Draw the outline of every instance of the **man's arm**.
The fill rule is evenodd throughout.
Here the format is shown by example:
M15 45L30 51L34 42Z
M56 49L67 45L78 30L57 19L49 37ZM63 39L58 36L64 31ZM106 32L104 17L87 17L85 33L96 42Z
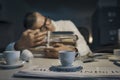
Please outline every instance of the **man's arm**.
M76 42L77 46L78 47L76 47L78 51L80 56L83 56L89 54L87 53L92 53L84 38L80 32L79 32L77 28L73 23L72 21L68 20L62 20L55 22L57 26L58 27L56 27L59 32L59 30L62 31L73 31L78 37L77 44Z
M20 50L27 49L32 47L39 46L44 42L44 39L47 33L48 32L41 32L38 30L29 30L29 29L25 31L22 33L22 35L19 40L13 43L10 43L6 48L6 50Z
M76 42L78 51L80 54L80 56L82 56L86 55L90 53L92 53L92 52L86 42L84 38L80 32L78 30L74 24L70 21L68 21L69 26L74 32L78 37L77 44Z

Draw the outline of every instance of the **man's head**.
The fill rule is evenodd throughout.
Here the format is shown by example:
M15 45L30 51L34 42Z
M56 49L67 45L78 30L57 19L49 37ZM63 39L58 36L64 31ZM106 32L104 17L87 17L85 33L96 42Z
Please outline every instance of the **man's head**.
M49 30L49 28L52 28L48 26L51 24L51 20L47 18L38 12L30 12L25 15L24 23L24 27L27 29L31 29L35 30L36 29L41 29L39 30L43 31L47 29Z

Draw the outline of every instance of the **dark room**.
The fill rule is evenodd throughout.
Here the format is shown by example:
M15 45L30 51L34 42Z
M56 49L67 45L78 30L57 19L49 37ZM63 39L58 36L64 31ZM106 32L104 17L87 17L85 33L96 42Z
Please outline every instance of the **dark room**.
M120 0L0 0L0 74L1 80L41 80L62 80L60 79L69 80L120 80Z

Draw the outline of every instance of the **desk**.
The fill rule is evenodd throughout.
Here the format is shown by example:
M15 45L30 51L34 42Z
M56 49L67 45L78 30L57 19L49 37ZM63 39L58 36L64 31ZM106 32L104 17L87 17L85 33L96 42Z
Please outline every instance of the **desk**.
M32 62L28 63L25 64L24 67L19 68L15 69L6 70L0 69L0 79L3 80L38 80L36 79L41 80L48 80L48 79L42 79L38 78L40 79L36 78L38 79L30 78L19 78L13 77L13 74L18 71L24 69L29 68L29 67L34 65L38 65L42 67L49 67L52 63L52 65L57 64L59 64L59 60L58 59L54 59L40 58L34 58ZM119 67L115 65L113 65L113 63L106 59L100 59L95 62L85 63L83 63L79 60L78 60L73 64L79 64L85 68L91 67L95 66L93 67L100 67L104 68L105 67L118 69L120 71L120 67ZM115 78L111 79L113 78L103 79L91 79L87 78L89 79L86 78L85 80L120 80L120 78ZM54 79L50 79L49 80L53 80ZM120 74L120 72L118 73ZM76 80L78 80L77 78Z

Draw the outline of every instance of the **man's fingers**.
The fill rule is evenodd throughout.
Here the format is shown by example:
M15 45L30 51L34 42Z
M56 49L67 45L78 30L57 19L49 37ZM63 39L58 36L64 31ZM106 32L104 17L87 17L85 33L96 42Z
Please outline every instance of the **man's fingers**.
M59 51L61 49L59 48L54 48L55 51Z
M35 37L34 42L38 42L43 40L44 42L45 40L45 36L41 36L41 37L36 38Z
M34 35L31 33L28 34L28 39L30 39L30 41L34 41Z
M34 43L35 46L39 46L45 41L43 40L39 41Z
M46 48L43 50L48 51L52 51L50 52L55 51L57 50L54 48Z
M46 32L40 32L34 36L36 37L34 38L42 37L40 36L44 36L48 33Z
M59 43L57 43L52 46L54 47L60 47L64 45L60 43Z
M39 33L41 31L39 29L33 30L29 29L24 32L27 33L30 34L28 33L35 35Z
M31 33L34 35L38 34L40 31L39 29L35 29L37 30L33 30Z
M41 33L40 32L40 30L38 29L34 31L34 35Z

